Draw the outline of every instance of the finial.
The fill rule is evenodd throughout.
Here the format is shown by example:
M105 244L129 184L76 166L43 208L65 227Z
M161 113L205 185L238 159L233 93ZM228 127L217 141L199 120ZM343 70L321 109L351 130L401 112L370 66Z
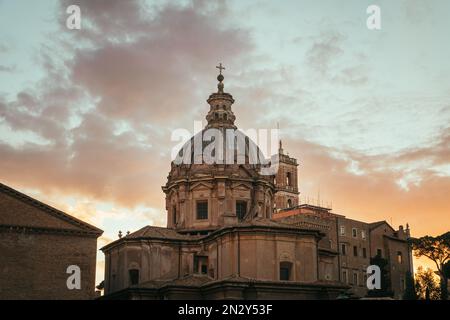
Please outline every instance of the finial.
M283 154L284 150L283 152L282 144L282 140L280 139L279 139L279 154ZM277 130L279 135L279 128L280 130L279 126L279 122L277 122Z
M218 68L220 73L218 74L221 75L222 75L222 70L225 70L225 67L222 66L222 63L220 63L218 64L220 65L215 67Z
M122 231L119 230L118 235L119 238L122 238Z
M223 93L224 85L223 83L224 77L222 74L222 70L225 70L225 67L222 66L222 63L220 63L218 64L220 65L215 67L219 69L219 76L218 74L217 79L219 82L218 87L218 91L219 93Z

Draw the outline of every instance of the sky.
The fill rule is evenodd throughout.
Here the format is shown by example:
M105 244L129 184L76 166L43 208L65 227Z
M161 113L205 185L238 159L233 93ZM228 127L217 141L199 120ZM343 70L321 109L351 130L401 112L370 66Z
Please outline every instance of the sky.
M224 63L225 90L234 96L233 110L240 128L271 129L279 125L285 151L299 160L299 185L301 201L318 197L333 205L333 212L369 222L386 220L395 227L409 223L413 236L438 235L450 230L450 44L448 40L450 1L444 0L253 1L166 1L66 0L62 1L0 0L0 181L68 213L93 224L105 231L99 242L99 248L117 238L118 231L134 231L146 225L164 226L166 222L164 195L161 189L170 169L171 133L179 127L192 131L194 121L204 121L209 108L206 99L216 89L217 63ZM377 4L381 10L381 30L369 30L366 25L368 5ZM81 8L81 30L66 28L67 7L74 4ZM104 256L98 252L97 284L103 277Z

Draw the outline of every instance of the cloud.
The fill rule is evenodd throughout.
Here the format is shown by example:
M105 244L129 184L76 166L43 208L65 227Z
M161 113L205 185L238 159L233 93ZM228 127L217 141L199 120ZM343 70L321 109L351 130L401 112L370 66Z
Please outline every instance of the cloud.
M16 71L17 70L15 66L10 66L0 65L0 72L4 72L11 73Z
M103 41L115 27L120 19L109 26L106 21L115 21L116 11L107 11L110 16L103 22L104 14L100 15L101 30L105 29L106 37L102 33L96 37L103 46L90 50L80 50L71 63L72 76L74 83L88 89L91 96L100 98L98 109L103 114L116 118L128 119L134 122L170 122L174 114L190 113L199 109L198 101L200 97L204 100L204 90L201 94L196 89L207 84L211 86L214 80L205 77L211 75L219 58L225 57L230 63L249 48L250 41L244 33L238 33L234 30L222 30L220 26L218 14L204 15L199 7L179 7L169 6L161 9L153 19L129 26L130 32L139 27L143 34L133 42ZM134 16L130 12L129 4L125 12L125 16Z
M0 53L5 53L9 51L10 49L8 46L2 43L0 43Z
M421 180L417 183L410 183L406 189L397 182L410 172L406 163L411 161L411 151L407 150L403 153L398 155L369 156L350 150L345 151L323 146L300 139L288 139L284 144L284 149L290 151L291 155L298 157L300 162L299 171L300 190L302 199L315 198L319 189L323 200L333 203L334 212L365 221L393 220L394 225L410 223L414 235L419 236L427 234L432 230L437 234L445 232L450 227L448 193L450 186L450 176L438 174L430 168L419 168L413 171ZM433 164L440 163L446 155L439 151L427 153L427 150L439 150L448 139L448 131L443 131L440 139L433 144L415 152L412 159L417 160L431 159ZM351 170L352 163L356 163L360 171ZM341 156L344 151L346 156Z
M296 38L306 49L305 73L296 66L274 64L271 57L257 55L251 33L230 23L226 2L195 1L182 5L169 4L149 6L138 0L117 1L101 0L61 1L62 8L71 4L79 4L82 11L82 30L73 32L65 31L65 21L61 20L61 36L52 47L50 41L42 48L39 60L47 74L42 81L27 86L10 100L0 97L0 130L11 130L10 134L0 137L0 176L2 181L20 189L37 189L41 199L100 227L109 229L98 243L104 244L116 238L117 227L106 224L108 219L124 224L137 221L141 224L164 224L164 195L161 189L170 168L170 130L184 126L189 128L193 119L204 119L209 107L204 100L216 85L214 66L221 61L227 66L225 89L236 97L234 109L240 127L275 128L278 121L288 131L283 148L300 161L299 173L301 196L315 197L319 188L323 199L333 202L336 212L365 221L394 220L394 224L410 222L415 236L449 229L448 204L449 176L441 174L438 167L448 165L450 132L445 128L426 145L416 144L397 153L379 153L370 155L363 151L348 148L345 143L356 138L368 147L387 128L396 128L398 121L410 121L410 110L421 110L422 104L433 109L427 102L414 97L400 98L398 103L385 97L368 97L366 92L352 91L350 101L337 101L343 97L324 89L330 84L361 88L370 81L370 70L363 55L354 54L352 60L343 62L346 37L338 31L326 31L313 38ZM335 143L324 146L323 137L332 134ZM24 142L18 145L11 136L25 134ZM419 127L426 115L420 113L415 118ZM448 118L448 107L443 107L441 119ZM366 135L368 131L375 132L376 137ZM409 136L419 133L407 132Z
M0 100L0 124L15 134L32 133L35 138L18 145L6 138L0 139L0 175L4 181L27 188L38 188L44 192L74 194L129 207L144 205L150 207L164 207L164 196L160 188L165 182L164 173L170 170L170 131L181 124L189 124L193 113L197 112L203 118L207 112L206 93L215 86L214 71L218 59L226 57L229 62L237 61L252 45L247 33L224 27L221 22L225 17L224 4L214 5L199 0L184 6L169 5L148 8L140 1L67 1L61 3L62 8L69 4L77 4L82 8L82 31L69 34L74 38L67 39L67 32L55 43L60 44L81 43L71 54L52 55L51 44L45 45L39 60L48 72L45 78L31 87L25 88L11 101Z
M326 32L322 32L319 37L315 40L309 49L306 54L307 58L308 65L312 68L317 72L323 76L327 75L334 60L339 57L343 54L344 50L342 46L345 38L342 34L336 31L330 31Z

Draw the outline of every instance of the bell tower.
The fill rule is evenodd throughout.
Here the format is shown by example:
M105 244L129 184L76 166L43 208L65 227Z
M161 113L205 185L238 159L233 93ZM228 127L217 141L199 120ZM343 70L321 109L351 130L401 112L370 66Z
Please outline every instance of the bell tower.
M278 166L278 170L275 177L275 186L276 190L275 195L275 209L277 210L294 207L299 204L298 195L299 195L298 188L298 166L297 159L293 158L286 154L285 155L282 146L282 142L280 139L279 145L278 156L279 162Z

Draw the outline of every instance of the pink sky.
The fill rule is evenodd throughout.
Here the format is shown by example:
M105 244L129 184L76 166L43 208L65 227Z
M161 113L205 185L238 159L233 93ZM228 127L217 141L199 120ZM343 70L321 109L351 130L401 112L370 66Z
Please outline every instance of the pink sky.
M82 30L65 29L65 8L73 1L63 1L58 5L40 2L25 24L17 25L16 32L24 36L16 39L9 28L0 28L0 177L2 182L88 221L105 230L100 246L116 238L118 230L134 230L147 224L165 225L164 195L161 190L170 167L171 132L179 127L192 130L193 122L203 120L208 110L206 99L216 86L217 62L225 63L225 89L235 97L236 124L242 128L274 128L280 122L285 151L299 160L299 186L302 197L315 197L320 189L321 198L332 203L334 212L368 222L386 220L396 227L410 223L413 236L438 235L450 230L450 93L449 64L450 47L438 38L448 30L448 20L436 19L449 3L442 2L443 8L431 8L421 2L414 2L417 7L401 2L384 6L386 28L375 34L365 28L366 9L356 0L345 12L333 5L323 9L308 1L302 1L303 11L292 10L298 3L288 1L282 6L274 8L271 2L225 2L196 1L185 3L155 4L149 1L77 1L82 11ZM10 12L1 20L13 24L24 3L0 3L0 15Z

